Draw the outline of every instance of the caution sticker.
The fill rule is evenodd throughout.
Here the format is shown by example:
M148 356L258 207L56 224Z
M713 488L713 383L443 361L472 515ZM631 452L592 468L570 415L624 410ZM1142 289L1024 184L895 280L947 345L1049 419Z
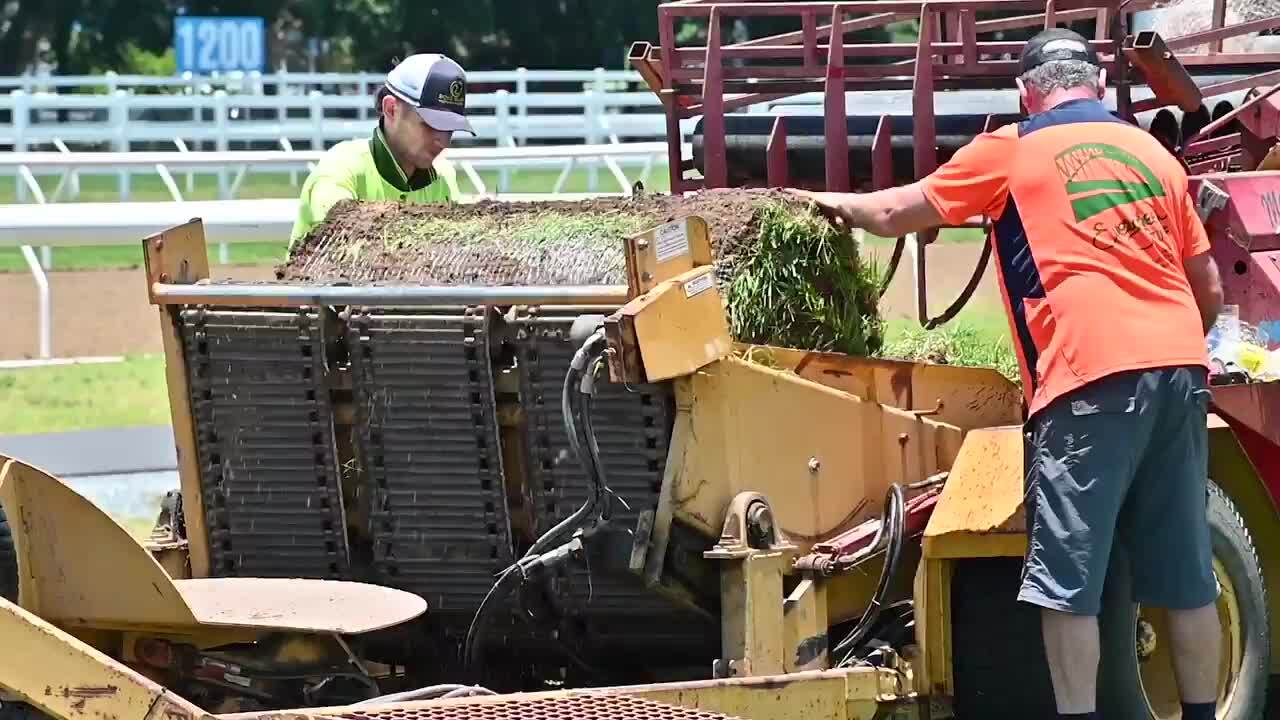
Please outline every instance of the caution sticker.
M660 264L669 260L689 253L689 244L686 223L682 220L661 225L655 230L656 257Z
M687 298L692 298L711 288L714 282L712 272L708 272L686 282L684 286Z

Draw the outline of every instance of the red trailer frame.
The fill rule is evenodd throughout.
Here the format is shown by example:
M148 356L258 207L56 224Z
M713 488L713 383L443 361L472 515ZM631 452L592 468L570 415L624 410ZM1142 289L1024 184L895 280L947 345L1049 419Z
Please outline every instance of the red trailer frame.
M1225 53L1227 39L1280 28L1280 16L1226 26L1226 0L1215 0L1209 29L1169 40L1150 32L1128 33L1131 13L1156 7L1156 0L894 0L847 2L752 0L675 0L658 5L660 44L634 43L628 59L663 104L666 116L671 190L675 193L728 186L725 115L755 104L811 92L823 93L825 190L848 191L856 182L879 190L897 182L890 159L893 118L881 114L871 140L870 167L848 167L846 91L910 89L912 98L914 178L924 177L938 166L935 93L956 89L1012 88L1021 43L988 38L998 31L1094 20L1093 40L1115 90L1117 114L1134 122L1140 114L1159 111L1149 130L1157 132L1164 109L1198 116L1172 148L1185 163L1223 275L1227 303L1240 305L1242 320L1272 330L1271 347L1280 346L1280 244L1280 173L1280 155L1269 156L1280 134L1280 84L1248 97L1244 103L1211 117L1209 99L1280 83L1280 53ZM1280 382L1215 385L1214 409L1233 430L1280 508ZM965 291L938 316L928 313L925 247L937 237L933 231L915 239L917 316L923 327L934 327L952 319L973 295L990 260L991 242L986 243ZM726 18L791 17L800 30L726 45L720 23ZM776 115L767 144L767 186L789 185L787 117ZM911 19L921 21L917 43L845 43L845 34ZM684 177L696 164L682 155L681 120L702 117L702 181ZM676 24L688 18L707 22L706 43L676 45ZM895 274L909 239L898 238L884 282ZM1191 77L1226 73L1236 76L1198 84ZM1154 96L1134 101L1133 88L1148 87ZM997 119L990 115L983 127L991 130ZM979 21L979 12L997 16ZM1189 52L1207 44L1206 53Z

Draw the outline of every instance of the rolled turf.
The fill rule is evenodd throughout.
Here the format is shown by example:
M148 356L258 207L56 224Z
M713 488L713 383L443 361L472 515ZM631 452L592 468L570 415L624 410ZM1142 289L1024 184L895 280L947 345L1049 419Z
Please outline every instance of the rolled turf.
M546 285L625 284L624 238L685 215L698 215L709 223L720 286L736 341L868 356L877 354L883 346L884 324L878 309L879 269L860 256L853 237L833 226L807 203L772 190L713 190L685 197L654 195L573 202L503 203L488 201L466 205L442 206L343 202L333 208L326 220L296 245L276 275L284 281L310 283L490 285L513 284Z

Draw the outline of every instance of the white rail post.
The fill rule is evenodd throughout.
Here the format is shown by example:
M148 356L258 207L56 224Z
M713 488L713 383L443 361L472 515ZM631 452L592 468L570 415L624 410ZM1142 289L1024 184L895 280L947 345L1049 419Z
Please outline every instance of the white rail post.
M528 141L527 119L528 115L528 68L521 67L516 70L517 75L515 103L519 120L519 144L523 147Z
M42 359L47 359L51 357L51 311L50 292L47 275L41 266L32 248L24 245L21 250L37 286L39 309L39 354Z
M602 123L602 116L607 88L605 70L601 66L594 69L594 77L591 83L591 90L587 92L586 103L586 123L588 131L586 142L593 145L603 142ZM598 192L599 168L600 163L598 158L589 158L588 163L588 192Z
M509 94L506 89L498 89L496 93L495 113L496 129L495 145L500 146L504 145L515 146L510 127L510 103ZM504 163L499 170L498 186L499 192L510 192L511 172L509 164Z
M218 131L216 144L218 152L227 152L229 147L228 109L227 92L223 89L218 89L214 94L214 103L215 123ZM218 185L219 199L225 200L230 199L229 179L226 167L222 166L218 171ZM219 243L219 262L224 265L229 264L229 247L227 243Z
M23 244L21 251L30 270L37 287L39 307L39 334L40 356L43 360L51 356L51 304L50 291L46 271L51 261L47 246L42 246L42 252L46 255L43 267L31 246ZM46 198L34 175L28 167L19 165L17 180L19 184L29 188L35 198L36 204L42 205L46 204Z
M129 122L130 95L118 87L118 75L113 71L106 71L105 76L105 84L110 101L109 112L109 121L111 125L112 150L119 152L129 152L130 146L127 134ZM123 202L129 199L131 192L131 171L125 169L118 171L119 199Z
M28 148L26 137L30 119L30 96L24 89L12 90L10 96L13 102L12 119L13 147L16 152L25 152ZM27 189L22 180L15 175L15 195L17 202L24 203L28 201Z
M310 116L312 130L311 149L315 151L321 151L325 150L324 129L324 94L318 90L313 90L309 92Z

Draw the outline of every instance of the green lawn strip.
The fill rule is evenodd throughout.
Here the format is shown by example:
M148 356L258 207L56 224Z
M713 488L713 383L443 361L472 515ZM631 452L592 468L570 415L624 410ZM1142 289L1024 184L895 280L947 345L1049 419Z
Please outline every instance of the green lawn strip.
M0 370L0 405L6 409L0 416L0 434L25 434L148 425L165 425L170 423L162 356L129 356L124 362ZM989 309L975 308L937 330L924 331L913 320L887 320L883 356L916 360L941 352L950 364L993 367L1017 381L1017 366L1004 316Z
M127 357L123 362L54 366L0 370L0 406L6 409L0 415L0 434L30 434L151 425L166 425L171 422L166 389L163 357L158 355Z
M947 364L994 368L1015 383L1020 383L1018 364L1007 321L1002 313L987 307L971 307L966 308L950 322L931 330L925 330L914 320L894 319L887 321L886 340L883 356L897 359L931 361L945 360Z
M979 228L947 228L940 231L937 243L960 244L978 243L984 241L986 236L983 230ZM892 249L896 242L896 238L883 238L867 233L864 237L863 241L866 246L874 248L879 251L883 248Z
M55 248L52 254L52 271L113 270L125 270L143 267L143 258L140 242L137 246L68 246ZM284 260L287 246L286 241L260 241L229 244L228 256L230 265L272 265ZM29 266L18 248L2 248L0 252L0 272L17 273L29 273ZM219 246L215 244L208 247L208 255L211 264L220 264Z

